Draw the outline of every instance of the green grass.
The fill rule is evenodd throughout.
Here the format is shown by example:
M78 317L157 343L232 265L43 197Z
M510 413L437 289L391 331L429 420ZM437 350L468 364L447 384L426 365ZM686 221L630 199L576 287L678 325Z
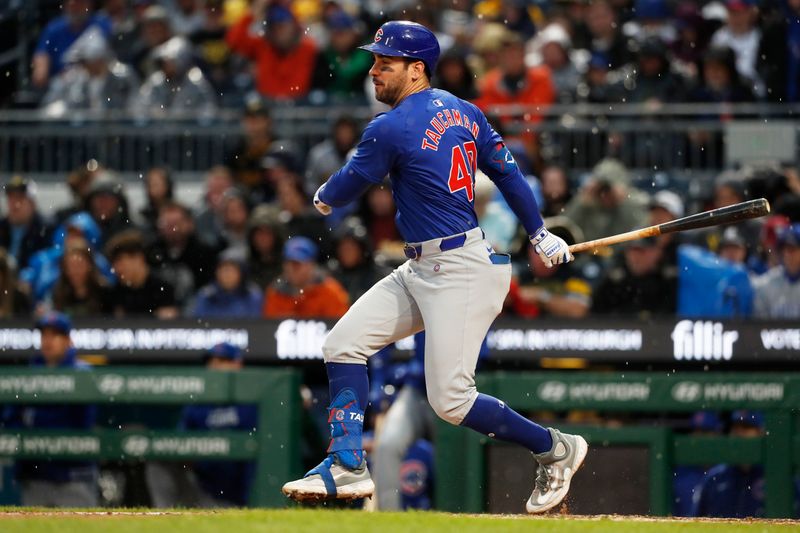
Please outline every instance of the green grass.
M123 515L100 512L88 514L71 513L67 511L23 510L8 508L0 510L0 533L35 532L73 533L111 532L116 533L151 531L159 533L184 533L229 532L233 533L266 532L274 533L307 531L323 533L359 532L404 533L448 532L461 533L505 531L512 532L562 533L611 532L617 533L694 532L784 532L800 530L800 522L738 521L734 522L671 520L666 519L657 521L602 517L530 517L526 516L462 515L429 512L391 513L371 513L359 511L327 510L271 510L169 511L164 514L150 514L146 511L123 511Z

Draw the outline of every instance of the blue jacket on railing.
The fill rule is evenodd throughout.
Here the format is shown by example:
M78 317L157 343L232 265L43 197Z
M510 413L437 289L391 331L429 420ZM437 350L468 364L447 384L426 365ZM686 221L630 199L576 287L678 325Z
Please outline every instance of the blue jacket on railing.
M32 406L17 405L7 406L2 411L2 426L5 430L22 429L37 429L90 430L96 423L96 406L81 404L45 404ZM96 462L88 461L47 460L21 460L16 463L17 479L29 480L33 479L57 482L79 481L84 482L95 482L97 475ZM70 348L58 369L69 369L88 370L91 366L77 359L75 348ZM37 368L45 367L44 358L39 354L31 362L31 366Z
M255 464L251 461L197 461L192 463L194 473L203 491L217 500L223 500L239 506L247 506L250 491L255 475ZM188 430L244 430L253 432L257 429L258 411L256 405L191 405L184 408L179 425L179 429Z

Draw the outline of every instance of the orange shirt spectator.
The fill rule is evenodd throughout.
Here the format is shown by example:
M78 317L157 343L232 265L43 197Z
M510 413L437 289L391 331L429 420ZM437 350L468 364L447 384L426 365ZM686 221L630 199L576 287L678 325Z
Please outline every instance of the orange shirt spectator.
M263 312L264 318L339 318L346 312L349 306L348 294L338 281L322 272L316 264L318 249L312 241L305 237L293 237L287 241L284 247L282 275L267 288Z
M313 40L303 34L294 16L288 8L278 5L272 5L268 10L266 16L266 24L259 24L259 18L251 14L242 18L231 27L226 36L227 45L237 53L246 57L255 63L257 88L262 95L276 99L296 99L304 97L310 90L313 69L316 61L317 47ZM263 36L259 33L263 27L265 32Z
M479 96L474 102L481 110L490 115L492 106L499 105L546 106L555 102L556 92L549 69L545 66L527 67L525 63L525 53L524 44L516 34L509 34L505 39L499 61L499 66L489 71L480 82L478 89ZM528 122L541 122L542 116L534 112L515 117L504 113L499 117L504 127L517 120ZM516 131L508 131L506 136L521 137ZM522 139L531 139L529 135L522 135Z

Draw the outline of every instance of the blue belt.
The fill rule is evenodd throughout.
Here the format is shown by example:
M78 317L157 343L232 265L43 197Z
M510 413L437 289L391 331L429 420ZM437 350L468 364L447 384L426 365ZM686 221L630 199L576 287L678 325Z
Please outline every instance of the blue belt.
M467 237L466 232L458 235L442 239L439 246L439 251L446 251L456 249L461 247L465 244ZM404 253L407 258L412 259L420 259L422 256L422 244L414 245L405 244L404 249Z

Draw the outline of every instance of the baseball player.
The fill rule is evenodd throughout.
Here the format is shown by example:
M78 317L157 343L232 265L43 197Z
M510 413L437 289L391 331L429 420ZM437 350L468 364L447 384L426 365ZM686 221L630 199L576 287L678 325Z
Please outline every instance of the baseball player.
M569 489L571 478L583 461L589 447L583 438L539 426L510 409L503 401L477 392L474 377L481 342L501 308L511 280L510 256L496 253L484 238L473 208L475 174L478 167L493 180L525 228L542 261L549 266L572 260L565 242L545 229L535 199L503 141L475 106L429 84L441 49L433 33L417 23L391 20L380 27L373 42L360 48L372 52L375 61L370 71L377 99L392 109L375 117L364 131L354 156L315 193L314 205L325 216L334 208L344 206L389 174L397 207L397 225L407 243L404 250L409 260L366 292L333 328L322 346L332 399L328 417L332 437L327 457L301 479L285 483L283 493L296 500L349 499L372 496L375 487L367 469L361 440L364 412L368 399L367 358L389 343L425 329L425 374L427 397L435 413L449 423L466 426L490 437L519 444L531 450L538 464L534 489L525 507L529 513L542 513L561 503Z

